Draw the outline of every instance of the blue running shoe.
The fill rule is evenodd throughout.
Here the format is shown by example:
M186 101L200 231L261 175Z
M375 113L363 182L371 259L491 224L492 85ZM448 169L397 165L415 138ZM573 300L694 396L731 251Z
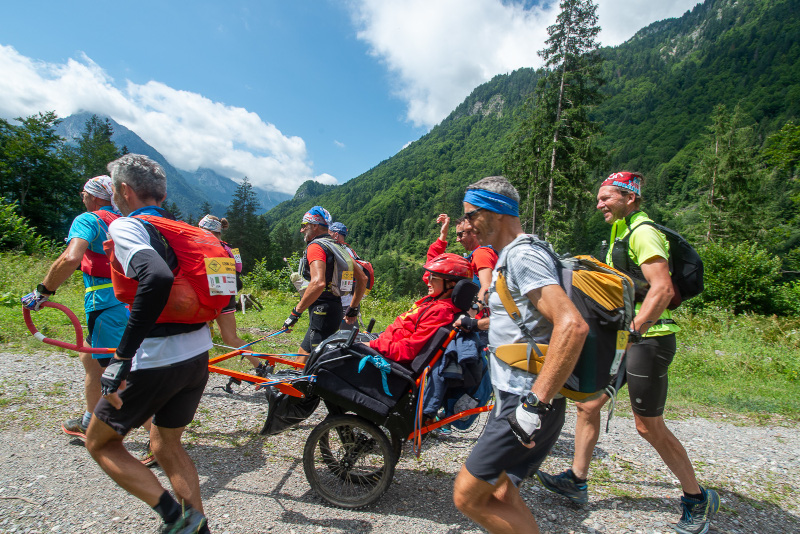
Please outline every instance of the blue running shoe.
M205 526L207 521L205 516L197 510L187 505L183 509L181 514L174 522L162 524L160 534L196 534Z
M701 486L701 490L705 493L705 500L701 501L695 501L681 496L682 516L678 523L673 527L679 534L706 534L709 530L712 519L719 509L720 502L719 497L716 491L712 489L703 489Z
M586 482L582 483L576 483L571 468L557 475L550 475L541 471L537 471L536 475L542 485L548 490L566 497L576 504L586 504L588 501L588 485Z

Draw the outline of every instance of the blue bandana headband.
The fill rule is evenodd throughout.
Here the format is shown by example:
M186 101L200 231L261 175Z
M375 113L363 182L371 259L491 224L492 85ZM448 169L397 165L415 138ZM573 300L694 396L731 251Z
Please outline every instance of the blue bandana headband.
M316 224L327 227L331 224L332 218L329 212L320 206L313 206L303 217L302 223L307 223Z
M519 217L519 203L513 199L501 194L481 189L470 189L465 192L464 201L473 205L496 213Z

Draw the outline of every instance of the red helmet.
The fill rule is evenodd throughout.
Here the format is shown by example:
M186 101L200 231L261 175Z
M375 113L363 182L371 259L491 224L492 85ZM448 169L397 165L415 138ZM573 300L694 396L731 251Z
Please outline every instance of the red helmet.
M431 273L448 280L472 279L473 275L470 262L462 256L451 253L443 253L428 261L423 267L427 273Z

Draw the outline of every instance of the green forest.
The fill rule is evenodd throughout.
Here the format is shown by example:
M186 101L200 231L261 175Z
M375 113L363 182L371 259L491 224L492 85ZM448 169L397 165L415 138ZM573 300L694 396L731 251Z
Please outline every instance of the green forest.
M707 265L707 290L692 306L719 305L736 312L800 314L800 290L795 280L800 272L798 161L800 157L800 0L707 0L682 17L653 23L621 46L586 51L588 63L577 65L571 85L585 91L583 103L565 116L573 122L568 136L581 134L580 157L564 158L556 194L565 195L542 220L523 219L526 231L546 232L560 252L600 254L600 245L609 232L592 201L600 180L613 171L630 170L644 174L644 208L652 218L684 234L700 251ZM439 212L459 216L465 186L485 176L503 174L523 180L544 163L533 160L523 144L547 120L555 77L561 75L557 54L540 70L526 68L498 76L478 87L433 130L379 165L337 187L305 182L292 198L263 214L247 179L241 185L224 215L231 221L231 231L222 237L242 251L246 269L267 288L279 288L284 259L303 251L298 226L304 212L318 203L349 228L351 246L375 265L379 294L396 297L419 293L422 257L439 232L434 222ZM0 191L4 249L36 250L59 247L73 217L83 209L78 194L85 178L105 172L105 163L127 150L110 142L110 126L93 116L75 147L53 133L58 118L47 110L35 116L0 122ZM164 206L192 224L208 210L183 214L173 202Z

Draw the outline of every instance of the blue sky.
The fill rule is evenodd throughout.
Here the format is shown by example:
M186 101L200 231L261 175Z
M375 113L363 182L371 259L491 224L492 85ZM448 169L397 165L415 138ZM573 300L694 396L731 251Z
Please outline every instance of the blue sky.
M290 193L307 178L327 183L343 183L387 159L441 121L479 84L520 67L541 65L536 51L542 48L548 25L554 23L558 3L502 0L388 0L196 1L140 0L134 4L103 1L30 1L4 4L0 25L0 117L8 119L54 109L62 117L82 110L106 114L137 133L176 166L187 171L206 166L237 180L246 175L259 186ZM600 0L599 9L602 45L619 45L648 23L682 14L698 0Z

